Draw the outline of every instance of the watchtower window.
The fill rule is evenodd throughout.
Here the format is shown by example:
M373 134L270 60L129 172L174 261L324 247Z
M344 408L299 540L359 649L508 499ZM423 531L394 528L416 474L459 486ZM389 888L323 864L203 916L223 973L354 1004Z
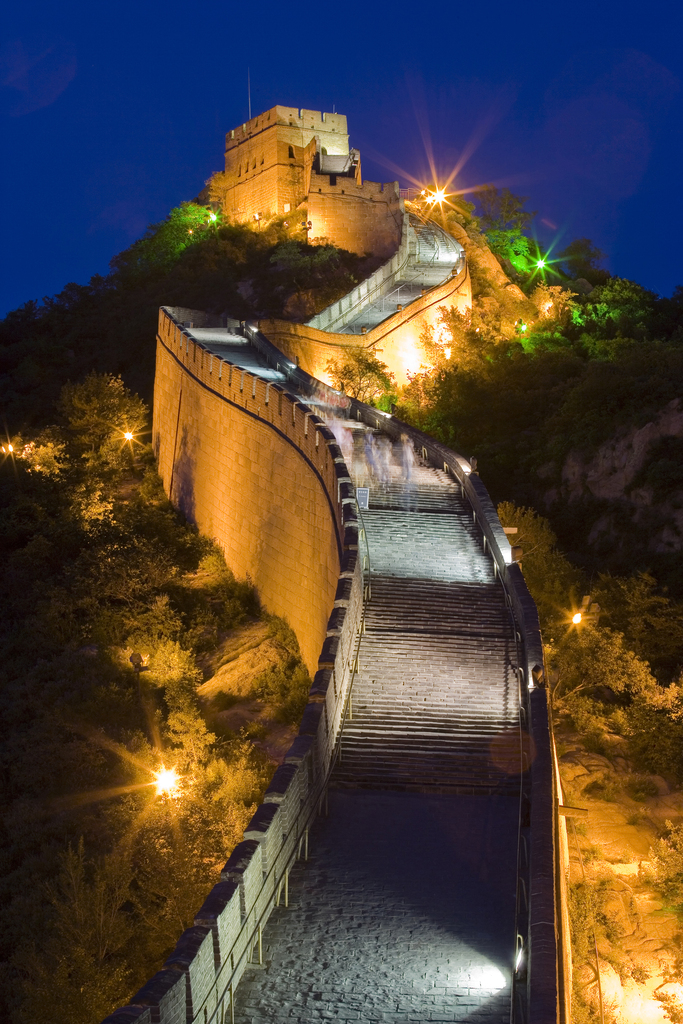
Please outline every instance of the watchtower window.
M292 145L289 145L288 149L288 153L289 159L294 159L294 150Z
M254 158L252 166L252 169L255 169L256 167L256 159Z
M330 185L332 186L336 186L337 182L337 175L335 174L330 174L329 177Z

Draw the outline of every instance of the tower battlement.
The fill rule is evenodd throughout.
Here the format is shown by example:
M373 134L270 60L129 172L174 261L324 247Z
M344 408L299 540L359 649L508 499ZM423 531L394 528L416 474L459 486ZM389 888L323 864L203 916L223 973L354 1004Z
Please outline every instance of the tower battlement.
M292 214L299 206L307 205L308 238L312 241L326 241L359 253L371 252L388 257L399 246L403 211L397 183L363 182L359 150L349 148L347 117L342 114L277 105L229 131L226 135L224 213L233 220L245 222Z

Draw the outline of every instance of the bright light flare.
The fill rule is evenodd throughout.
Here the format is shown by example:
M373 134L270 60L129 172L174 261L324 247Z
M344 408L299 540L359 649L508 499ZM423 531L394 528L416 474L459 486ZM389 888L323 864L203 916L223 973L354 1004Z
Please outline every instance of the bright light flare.
M156 781L157 791L157 795L161 796L166 795L170 797L178 796L180 779L175 769L167 769L163 767L157 772L153 773Z
M128 441L132 441L134 437L133 433L129 431L125 431L124 434L124 438Z
M542 258L538 260L537 259L536 266L538 269L543 269L546 265L546 259Z
M450 360L452 351L450 347L445 347L444 350L445 359Z
M213 212L209 214L209 220L213 222L217 221L217 214Z
M572 617L572 623L576 625L580 624L582 620L582 613L580 612L576 612Z

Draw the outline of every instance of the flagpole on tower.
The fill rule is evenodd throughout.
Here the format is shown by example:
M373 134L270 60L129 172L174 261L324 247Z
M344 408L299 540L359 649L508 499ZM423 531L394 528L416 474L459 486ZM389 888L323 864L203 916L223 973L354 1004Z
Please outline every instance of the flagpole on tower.
M252 116L251 109L251 102L250 79L250 70L248 67L248 117L250 121Z

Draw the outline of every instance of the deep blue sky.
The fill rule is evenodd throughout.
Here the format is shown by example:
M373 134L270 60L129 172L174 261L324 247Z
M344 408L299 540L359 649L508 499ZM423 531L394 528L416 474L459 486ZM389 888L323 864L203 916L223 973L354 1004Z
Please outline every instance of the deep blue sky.
M588 236L608 253L610 270L667 295L683 278L680 254L683 234L682 33L683 5L597 2L460 5L299 3L130 0L29 2L5 16L0 54L5 269L0 280L0 313L106 270L110 258L181 201L194 197L212 172L221 168L224 133L246 118L246 67L251 69L253 114L279 103L347 113L352 144L361 149L365 177L409 184L429 173L425 146L431 146L438 168L449 172L465 152L472 151L456 182L463 187L491 180L529 197L542 241Z

